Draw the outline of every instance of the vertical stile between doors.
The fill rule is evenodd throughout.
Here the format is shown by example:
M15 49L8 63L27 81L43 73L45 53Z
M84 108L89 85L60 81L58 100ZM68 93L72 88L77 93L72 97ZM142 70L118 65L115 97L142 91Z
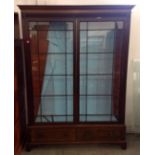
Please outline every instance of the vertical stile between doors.
M73 49L74 61L74 76L73 80L74 86L73 85L74 93L74 100L73 104L74 110L73 109L74 113L74 123L78 123L79 121L79 23L77 19L74 20L73 33L74 33L73 38L73 45L74 49L73 47L74 51Z

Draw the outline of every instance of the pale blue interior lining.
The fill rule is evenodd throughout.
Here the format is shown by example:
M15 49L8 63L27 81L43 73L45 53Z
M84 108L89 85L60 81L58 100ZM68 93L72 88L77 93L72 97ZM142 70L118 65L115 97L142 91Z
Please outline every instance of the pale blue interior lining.
M91 96L91 94L111 94L112 88L112 71L113 55L113 51L114 31L107 30L109 31L96 31L98 32L90 31L81 31L80 36L80 75L80 95L84 95L88 94L87 98L84 96L80 96L80 121L116 121L115 117L111 115L112 109L112 103L111 96ZM53 75L51 76L44 76L44 77L41 95L70 95L66 97L64 96L41 97L41 103L36 121L38 122L42 121L43 122L73 122L73 75L73 31L58 31L58 29L66 29L67 24L62 22L55 22L50 24L50 28L56 31L49 31L47 39L49 41L48 48L48 52L45 70L45 75ZM85 74L103 74L105 73L110 75L104 76L85 76ZM103 52L103 54L92 54L95 52ZM44 118L39 117L40 114L47 116ZM66 74L69 76L58 76L61 74ZM68 53L67 55L63 54L56 54L59 53ZM104 52L109 52L109 54L104 54ZM101 115L96 117L95 114ZM67 116L59 116L61 115L69 115ZM87 60L88 65L85 64ZM88 55L85 55L87 51Z

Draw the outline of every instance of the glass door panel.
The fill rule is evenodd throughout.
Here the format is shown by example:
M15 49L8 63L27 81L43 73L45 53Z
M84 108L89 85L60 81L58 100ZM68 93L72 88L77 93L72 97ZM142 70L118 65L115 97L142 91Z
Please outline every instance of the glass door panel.
M113 66L115 39L115 22L80 22L80 119L78 119L82 122L100 122L113 121L117 121L116 117L113 114L112 104L113 100L112 101L113 82L112 84L113 78Z
M33 91L34 101L34 107L35 121L44 123L49 122L73 122L73 23L71 22L29 22L29 31L31 42L31 52L32 74Z

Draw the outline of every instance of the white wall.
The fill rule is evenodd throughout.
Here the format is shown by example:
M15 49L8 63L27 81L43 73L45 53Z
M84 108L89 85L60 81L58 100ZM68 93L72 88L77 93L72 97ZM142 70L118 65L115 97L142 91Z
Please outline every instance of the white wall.
M131 21L130 38L129 50L128 69L127 86L126 103L126 122L128 131L135 132L139 132L140 130L140 11L138 7L135 7L132 11Z
M139 55L140 49L139 45L140 37L140 31L139 33L140 25L140 13L139 8L137 5L132 11L131 21L130 40L129 50L128 69L127 85L126 102L126 117L127 131L130 132L139 132L140 128L140 122L139 118L140 110L140 100L139 98L140 94L139 81L140 83L139 76L139 65L140 59ZM17 6L17 5L21 4L25 4L30 5L28 4L38 5L42 4L47 5L97 5L103 5L107 4L111 5L118 4L124 5L122 4L136 4L136 0L94 0L96 1L88 0L19 0L15 0L14 2L15 6L14 4L15 11L20 12Z

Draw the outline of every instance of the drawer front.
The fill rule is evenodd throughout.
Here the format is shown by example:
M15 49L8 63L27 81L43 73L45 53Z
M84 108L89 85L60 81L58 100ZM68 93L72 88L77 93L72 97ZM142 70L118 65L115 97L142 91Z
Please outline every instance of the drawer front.
M78 128L76 131L76 137L77 141L98 142L102 142L106 141L104 142L110 141L108 142L125 140L125 129L123 128L107 127L98 127L100 128L93 127L89 127L87 128Z
M70 142L75 140L75 130L71 128L66 129L64 128L34 128L36 129L31 129L30 132L30 141L33 143L37 143L41 144L46 143L44 144L49 143L65 143Z
M125 126L123 125L76 125L68 126L70 125L65 125L61 127L56 126L52 127L49 125L48 127L44 126L36 127L38 126L30 127L28 129L29 140L28 143L33 144L58 144L58 143L62 144L81 143L115 143L125 141Z

